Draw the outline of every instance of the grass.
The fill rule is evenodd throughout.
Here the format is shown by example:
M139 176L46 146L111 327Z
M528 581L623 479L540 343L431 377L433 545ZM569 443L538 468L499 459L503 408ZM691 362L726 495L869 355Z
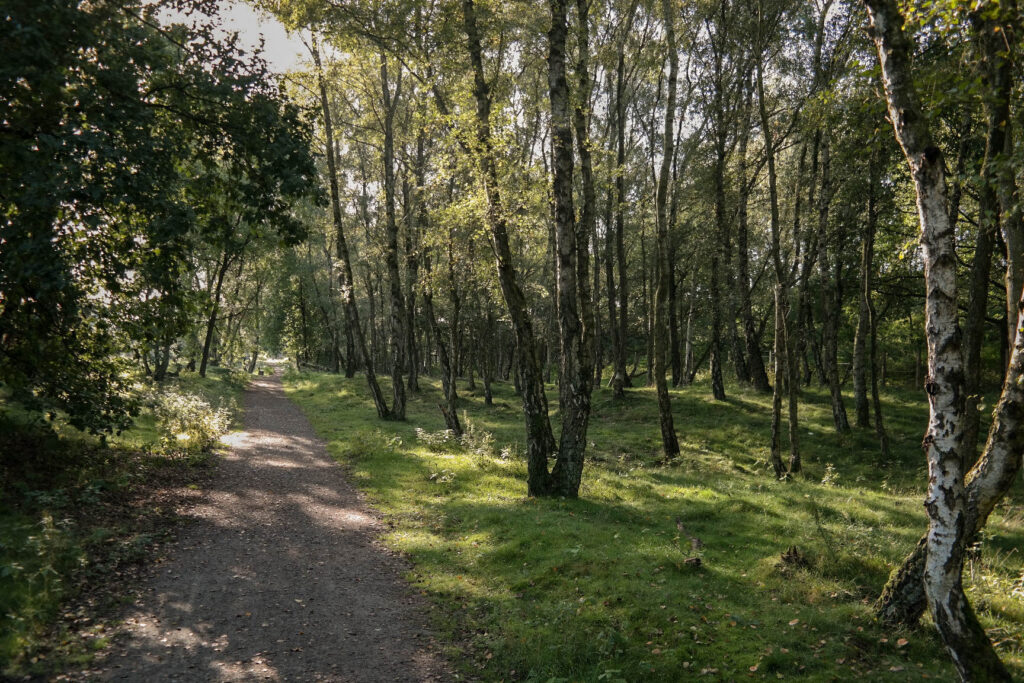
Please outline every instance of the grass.
M894 565L908 552L927 524L922 504L926 476L920 441L928 410L921 396L911 391L889 391L884 400L894 454L883 461L871 430L835 435L826 391L808 389L800 406L805 473L789 483L773 481L766 462L771 399L731 387L728 401L714 402L703 384L673 391L673 406L683 454L675 464L662 464L654 391L639 387L618 403L605 388L595 391L586 466L580 500L539 500L526 497L521 408L510 385L495 385L495 406L485 406L481 395L463 392L461 406L476 431L493 433L494 445L485 453L438 443L440 384L422 377L423 393L410 396L406 423L377 421L363 379L307 373L286 376L287 393L302 407L334 455L391 523L385 542L412 559L411 582L430 599L436 623L463 675L489 681L674 681L702 674L714 679L801 677L810 680L838 680L861 676L884 680L952 679L956 676L931 628L892 633L874 623L870 606ZM1024 516L1018 492L994 513L980 551L966 571L970 597L1013 674L1024 677L1024 600L1020 597ZM780 555L795 544L803 562L783 563ZM699 556L699 568L685 561Z
M130 574L164 536L175 519L173 498L166 493L176 487L195 487L203 477L203 457L172 458L154 453L152 447L160 438L152 412L143 410L132 429L104 441L78 432L59 420L47 424L15 405L0 401L0 654L0 676L44 675L90 661L91 653L105 645L105 626L94 618L104 602L120 599L118 580ZM238 398L246 381L239 375L217 369L204 380L193 374L167 381L180 391L198 393L214 405Z

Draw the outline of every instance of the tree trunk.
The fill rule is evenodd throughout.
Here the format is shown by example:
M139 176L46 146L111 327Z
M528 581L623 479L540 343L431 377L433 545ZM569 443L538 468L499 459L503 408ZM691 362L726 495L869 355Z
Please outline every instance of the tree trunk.
M785 296L781 284L776 284L774 290L774 377L772 403L772 412L770 442L770 462L776 479L785 478L786 470L781 455L781 420L783 379L785 371L784 356L785 318Z
M683 360L684 364L683 373L683 377L680 383L684 385L689 385L696 371L694 360L693 337L693 329L695 316L696 288L692 280L696 279L696 271L695 269L691 279L691 283L688 298L688 308L684 339L684 349Z
M473 92L476 103L476 137L480 147L479 160L487 201L487 221L491 234L491 244L495 256L498 278L515 333L519 363L519 376L526 428L528 471L528 491L530 495L550 495L553 487L547 467L548 456L555 451L555 443L548 416L548 410L536 342L525 296L518 282L509 244L508 228L501 204L497 166L493 151L490 130L490 89L484 75L481 43L476 23L474 0L463 0L463 17L469 52L474 74Z
M231 262L231 256L229 249L225 247L217 274L211 302L210 312L208 316L205 336L199 369L199 376L205 378L211 350L218 314L223 281Z
M614 398L624 398L624 388L633 386L627 368L628 326L628 286L624 217L626 200L625 193L625 162L626 150L625 133L626 123L625 88L625 41L635 13L636 3L633 2L626 20L626 29L617 44L615 111L616 156L615 169L615 245L618 274L618 326L617 337L618 345L615 351L612 384Z
M873 264L874 244L877 227L877 192L881 163L879 147L873 146L869 163L868 217L862 247L860 317L855 345L854 364L854 382L856 391L859 370L861 384L865 384L864 371L864 357L865 347L870 343L868 362L870 367L871 401L873 409L876 434L883 457L887 459L889 455L888 437L884 425L879 392L878 343L877 339L878 319L872 296L875 273ZM867 397L863 396L863 407L861 403L862 397L858 392L857 400L858 426L865 427L870 425L867 415L861 423L861 409L867 411ZM860 358L858 362L857 346L860 347ZM862 385L860 392L866 391Z
M496 359L496 352L497 346L491 346L487 344L482 371L484 386L485 405L493 405L492 384ZM488 306L486 316L486 323L485 338L493 342L497 340L497 328L494 314L489 305Z
M394 420L404 420L406 398L403 374L405 362L406 329L405 306L398 263L398 228L396 214L394 155L394 117L401 90L401 68L392 94L389 78L387 55L382 52L380 56L380 69L384 135L383 152L386 226L387 236L385 258L389 278L390 300L391 371L393 395L390 418Z
M926 385L930 408L928 431L923 444L929 467L928 491L925 503L930 522L924 570L924 589L935 625L963 680L1011 680L967 601L962 584L963 557L969 529L963 474L963 361L958 320L955 245L955 236L949 219L943 153L933 143L927 121L922 115L911 75L912 41L903 33L904 20L894 0L865 0L870 20L870 30L877 49L887 101L897 140L903 148L915 185L926 276L925 326L928 349L928 377Z
M333 221L336 235L336 255L341 262L340 287L347 320L347 335L351 349L353 336L366 366L366 379L379 417L386 420L391 413L376 379L372 357L368 352L365 338L359 317L354 291L354 280L348 248L343 229L334 148L332 120L326 86L323 76L318 48L314 43L313 54L316 68L327 142L326 146ZM349 350L346 377L351 377L354 372L354 352Z
M750 187L754 179L747 179L747 154L749 131L751 127L750 116L752 89L748 87L740 128L737 154L739 163L738 174L739 191L737 201L737 286L740 299L739 310L743 323L743 333L749 378L757 392L765 394L772 390L761 353L760 340L753 314L749 268L748 215L748 202Z
M669 179L674 151L674 128L676 104L676 84L678 72L678 55L676 47L674 22L676 17L669 0L662 0L662 18L664 23L669 66L661 167L658 179L656 199L657 229L656 264L657 284L654 315L654 350L653 369L658 399L659 417L664 455L667 461L679 456L680 449L675 432L666 377L666 361L669 332L668 325L669 292L673 275L673 265L670 258L670 240L668 220L668 203Z
M848 433L850 428L841 391L838 367L838 331L841 306L838 277L833 274L827 252L829 213L832 195L830 141L826 136L821 146L821 174L819 200L819 246L818 266L822 283L821 292L823 317L821 354L823 373L829 387L834 426L838 433ZM835 260L841 259L841 250L837 239Z
M1000 228L1004 204L999 196L1008 174L997 167L1007 147L1012 79L1010 58L1003 55L1005 48L1003 33L995 30L998 26L975 15L974 23L984 61L982 66L983 77L988 93L983 99L986 119L986 143L978 190L978 238L971 270L970 293L965 328L966 401L964 439L964 459L966 466L974 463L980 426L981 354L987 306L992 254L997 232ZM1021 256L1008 248L1016 238L1010 229L1003 237L1008 247L1007 270L1007 301L1016 303L1022 284L1011 274ZM1012 307L1007 307L1008 319L1012 320L1017 311ZM1012 344L1015 333L1013 329L1010 334Z
M424 148L424 134L422 129L417 133L416 152L414 164L415 187L407 198L405 210L407 216L405 242L406 270L405 291L405 315L406 331L405 348L407 380L407 387L410 391L419 392L420 388L418 380L420 361L416 340L416 290L415 285L418 279L419 259L419 237L422 227L419 222L420 213L418 206L425 201L424 194L425 173L422 168L426 164Z
M449 355L449 351L444 342L433 305L433 294L430 289L426 289L423 294L423 301L424 311L434 339L438 355L445 403L437 405L445 420L447 429L451 430L456 436L461 436L463 431L458 418L457 405L458 401L454 367ZM424 269L429 275L431 267L430 257L426 256L424 260Z
M709 285L711 314L710 366L711 374L712 394L715 400L724 401L726 397L722 369L721 353L722 301L719 284L721 276L720 270L721 248L717 243L713 248L710 266L710 281ZM726 215L725 211L724 176L725 150L724 132L721 132L717 146L719 156L715 166L715 199L716 233L719 243L724 232Z
M573 181L574 165L568 82L566 74L567 0L550 0L552 23L549 33L548 76L554 160L553 192L555 205L555 223L557 255L558 315L561 342L559 369L559 411L562 421L558 456L551 473L552 494L577 498L581 481L590 411L592 371L591 346L587 338L587 324L592 325L592 316L587 314L590 304L589 277L587 267L587 244L591 229L577 224L573 204ZM581 0L580 39L582 53L588 52L588 0ZM593 221L593 185L591 180L588 198L585 194L583 210L586 220ZM589 145L584 116L582 148ZM579 74L582 86L587 84L586 67ZM588 181L589 167L584 173L584 186ZM580 95L588 101L589 92ZM586 66L586 53L581 58Z
M790 452L789 473L798 473L802 467L799 449L798 403L797 398L798 382L797 369L794 356L794 346L789 334L789 317L786 310L788 304L784 299L788 277L782 260L781 237L781 224L779 211L774 137L771 131L770 120L764 93L762 57L756 60L756 83L759 112L765 142L769 187L771 240L771 256L775 274L776 318L775 341L775 363L776 375L774 379L772 448L776 448L781 428L781 382L782 358L784 354L787 381ZM781 465L773 454L773 467L776 471L776 476L781 476ZM781 461L781 454L776 458Z

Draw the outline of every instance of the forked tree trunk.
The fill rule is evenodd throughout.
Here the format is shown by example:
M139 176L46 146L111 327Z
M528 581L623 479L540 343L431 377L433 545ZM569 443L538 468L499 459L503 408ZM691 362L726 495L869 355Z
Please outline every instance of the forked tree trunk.
M922 114L912 78L910 58L912 43L903 31L904 18L893 0L865 0L869 15L871 36L876 44L890 116L898 141L903 149L915 184L926 278L925 325L928 354L928 375L926 386L930 408L929 424L924 443L930 473L926 503L930 523L923 575L924 590L935 625L963 681L1011 680L966 599L962 584L963 556L971 527L963 478L963 361L958 321L955 240L948 212L943 152L934 145L926 118Z
M593 377L591 347L587 338L588 325L592 331L592 321L587 263L589 228L577 224L573 202L574 157L568 82L566 74L567 0L550 0L552 23L549 33L548 76L554 160L553 194L554 198L557 265L558 318L561 342L559 364L559 410L562 420L558 455L550 476L553 494L576 498L580 487L590 412L591 386ZM588 5L585 0L581 5L580 25L581 50L588 51L586 9ZM589 198L585 193L583 212L586 220L593 221L593 183L589 182ZM581 146L588 145L585 122ZM590 168L583 171L585 192ZM587 101L588 92L580 95ZM584 68L583 85L587 85Z

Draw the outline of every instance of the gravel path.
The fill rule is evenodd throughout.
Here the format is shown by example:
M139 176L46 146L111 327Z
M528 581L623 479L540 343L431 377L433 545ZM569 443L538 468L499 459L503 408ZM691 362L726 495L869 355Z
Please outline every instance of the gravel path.
M285 397L278 377L259 377L246 394L246 431L228 438L232 451L222 459L208 491L187 514L196 520L185 527L167 562L158 565L143 587L142 596L129 610L122 632L100 666L102 679L141 681L444 681L452 678L424 626L422 605L401 578L406 564L374 543L381 524L329 456L300 409Z

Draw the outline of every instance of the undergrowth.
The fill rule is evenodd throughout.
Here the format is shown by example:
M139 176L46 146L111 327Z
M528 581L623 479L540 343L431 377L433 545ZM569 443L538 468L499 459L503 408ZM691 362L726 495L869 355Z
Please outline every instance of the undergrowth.
M47 421L0 400L0 676L45 675L89 660L92 652L106 644L104 624L94 621L99 602L122 599L111 583L131 572L166 534L175 520L173 491L196 487L203 477L210 449L238 413L235 401L247 381L240 374L215 370L204 380L192 374L167 381L161 386L141 385L145 407L131 430L103 439L88 436L65 425L59 417ZM186 432L189 439L176 438Z
M673 407L683 453L672 465L662 463L655 396L648 388L633 389L619 402L605 389L596 390L580 500L527 498L521 407L510 386L497 382L493 407L471 392L461 392L460 405L476 430L494 438L486 449L470 449L442 432L438 383L422 377L423 393L410 395L407 423L377 421L362 379L307 373L286 376L288 394L302 407L335 456L392 523L384 540L413 561L410 579L430 600L437 624L465 675L489 681L674 681L702 675L716 680L775 678L901 680L956 677L931 627L893 632L875 624L870 607L893 567L911 548L927 524L922 504L926 475L919 444L928 409L922 396L910 391L889 391L884 400L893 455L881 458L871 429L840 436L833 433L827 393L807 388L800 408L805 472L790 482L773 481L767 462L771 399L732 386L727 402L713 402L705 385L673 390ZM970 598L1011 671L1024 677L1024 581L1018 548L1024 539L1024 510L1016 493L997 510L966 574Z

